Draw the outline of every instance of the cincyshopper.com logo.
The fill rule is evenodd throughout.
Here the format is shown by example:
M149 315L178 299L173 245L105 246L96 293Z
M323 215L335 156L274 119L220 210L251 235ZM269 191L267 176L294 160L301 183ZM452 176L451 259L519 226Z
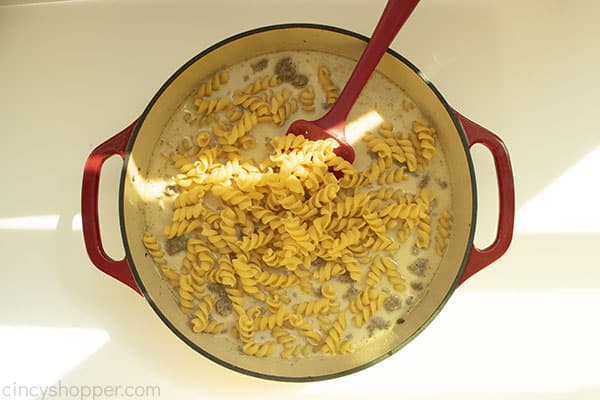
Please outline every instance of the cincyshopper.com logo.
M5 385L0 388L0 398L13 399L26 399L33 398L45 400L46 399L76 399L85 400L90 399L94 400L105 399L147 399L160 397L160 386L151 385L66 385L59 380L57 383L49 386L33 385L20 385L15 382L11 385Z

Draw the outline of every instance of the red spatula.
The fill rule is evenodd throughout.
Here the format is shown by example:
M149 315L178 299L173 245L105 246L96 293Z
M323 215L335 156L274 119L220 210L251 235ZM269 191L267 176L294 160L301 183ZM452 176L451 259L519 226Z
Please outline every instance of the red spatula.
M335 104L324 116L315 121L297 120L290 125L288 132L297 135L302 135L311 140L323 140L329 138L335 139L340 145L335 151L337 155L352 163L355 157L354 150L345 137L345 128L348 115L363 88L391 43L420 0L388 0L387 4L367 46Z

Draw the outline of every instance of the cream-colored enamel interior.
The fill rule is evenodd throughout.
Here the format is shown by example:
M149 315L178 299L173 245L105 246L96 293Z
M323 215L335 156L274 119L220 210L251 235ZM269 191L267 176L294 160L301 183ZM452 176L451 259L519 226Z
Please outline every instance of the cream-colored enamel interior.
M451 240L441 265L422 299L414 308L405 322L394 327L389 334L351 354L302 359L257 358L242 355L232 342L222 340L219 336L193 334L186 316L182 313L170 291L168 284L158 273L141 242L144 233L143 188L146 183L145 174L153 148L173 112L203 79L222 68L261 54L287 50L315 50L357 59L366 45L362 40L344 34L313 28L287 28L263 32L243 37L218 48L193 63L170 84L157 100L141 126L131 152L124 184L123 212L127 242L135 268L149 298L178 332L204 351L225 362L256 374L278 377L305 379L340 373L373 361L398 348L417 332L436 311L448 293L459 272L469 241L473 207L471 177L466 154L458 132L445 108L424 80L407 66L392 56L386 55L377 69L405 91L437 129L440 143L450 171L454 220Z

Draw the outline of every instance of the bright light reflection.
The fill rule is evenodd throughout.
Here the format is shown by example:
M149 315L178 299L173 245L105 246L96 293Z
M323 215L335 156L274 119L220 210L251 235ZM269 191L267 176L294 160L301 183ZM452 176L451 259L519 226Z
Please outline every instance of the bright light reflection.
M366 131L373 130L377 126L383 122L383 119L377 111L373 110L359 117L355 120L347 124L345 129L346 137L349 143L349 144L353 144L360 140L364 135Z
M74 215L72 221L71 227L73 231L82 231L82 223L81 214L77 213L79 214Z
M600 290L562 290L534 293L504 292L479 292L457 291L446 308L422 334L392 357L364 371L342 378L307 385L302 394L320 396L329 394L346 398L373 398L386 394L408 393L421 395L432 394L502 393L562 393L597 387L600 377L597 361L600 357L600 346L594 346L600 336L600 325L594 317L600 305Z
M567 170L561 176L516 211L515 233L524 234L555 233L600 233L600 186L596 175L600 169L600 146Z
M156 180L144 178L142 174L138 171L138 167L133 157L130 157L128 167L128 177L135 176L135 180L131 181L136 191L143 201L154 201L163 196L163 192L165 188L165 180Z
M133 186L140 197L144 201L150 202L162 198L166 183L165 179L149 179L138 172L138 167L133 157L130 157L127 169L129 177L135 176L135 180L131 181ZM372 130L382 123L383 119L379 113L373 110L349 122L346 126L345 132L349 143L353 144L359 141L364 135L366 131ZM80 230L80 224L76 226L74 221L72 224L72 230Z
M43 215L41 216L30 216L24 217L4 218L0 218L0 230L56 230L58 225L59 215Z
M98 350L110 340L109 334L104 329L76 328L63 328L20 326L0 326L0 378L7 384L15 382L21 385L32 385L47 386L58 380Z

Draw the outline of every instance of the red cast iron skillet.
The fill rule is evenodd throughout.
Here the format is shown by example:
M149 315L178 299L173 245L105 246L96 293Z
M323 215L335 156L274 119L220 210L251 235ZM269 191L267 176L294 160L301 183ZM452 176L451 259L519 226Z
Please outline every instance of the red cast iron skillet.
M174 110L201 81L224 66L232 65L259 54L288 50L313 50L329 52L357 60L369 39L354 32L328 26L308 24L285 24L255 29L223 40L194 57L171 76L152 99L138 120L94 149L85 163L82 190L82 219L84 240L89 257L97 268L125 284L144 297L164 323L191 348L212 360L233 370L262 378L289 381L311 381L337 377L368 367L399 350L426 327L442 308L456 287L505 253L512 239L515 205L513 175L507 149L499 137L451 108L434 86L426 80L417 68L402 56L390 49L379 64L378 71L402 87L438 130L438 139L450 170L454 220L453 229L447 252L421 300L414 306L403 324L394 326L384 339L377 340L349 355L337 355L287 361L277 358L259 359L241 354L238 347L221 337L193 333L168 285L146 254L141 242L145 228L143 209L144 202L135 183L143 182L150 156L166 122ZM476 143L484 145L492 154L496 169L500 207L496 238L488 248L480 249L473 245L477 207L476 184L470 149ZM98 186L102 163L115 154L124 159L118 195L121 233L126 255L123 260L115 260L106 254L101 243L98 219Z

